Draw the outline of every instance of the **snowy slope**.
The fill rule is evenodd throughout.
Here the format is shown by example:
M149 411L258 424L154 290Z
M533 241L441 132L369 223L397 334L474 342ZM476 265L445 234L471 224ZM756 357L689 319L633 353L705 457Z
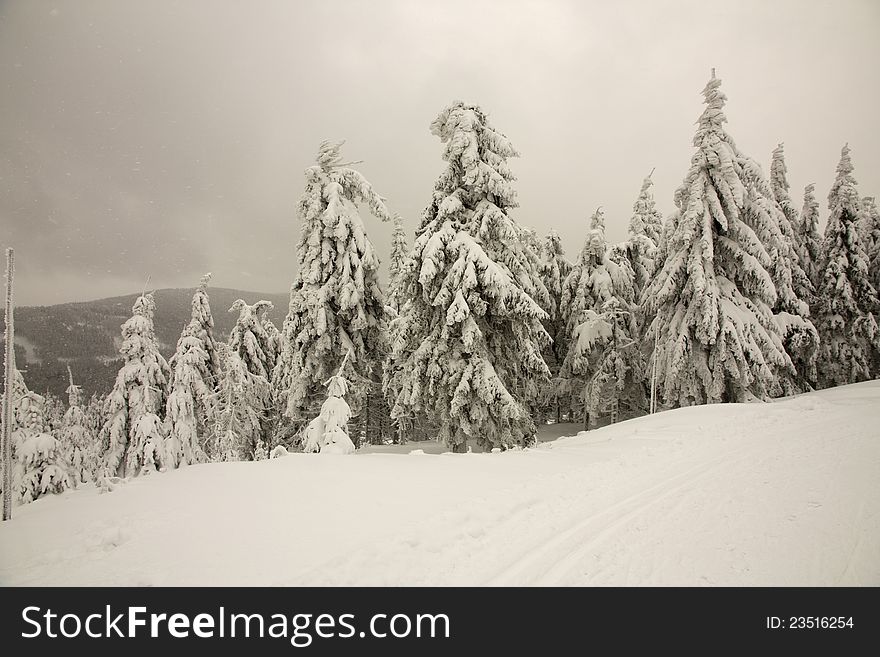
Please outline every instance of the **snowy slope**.
M443 585L880 585L880 382L870 382L764 404L706 406L671 411L544 444L537 449L499 454L437 454L363 453L353 456L294 455L267 462L200 465L134 480L113 493L101 495L90 487L16 508L14 521L0 525L0 585L294 585L298 584Z

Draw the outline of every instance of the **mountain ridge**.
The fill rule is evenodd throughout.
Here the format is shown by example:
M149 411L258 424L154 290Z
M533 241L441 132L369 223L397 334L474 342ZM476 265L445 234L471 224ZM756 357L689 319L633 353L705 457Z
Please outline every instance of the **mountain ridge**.
M131 308L140 293L128 294L86 301L75 301L43 306L21 306L15 308L15 352L17 366L23 373L29 388L41 394L47 391L64 399L68 382L67 365L71 367L76 383L82 386L87 397L94 393L103 394L110 390L120 365L118 350L121 340L121 326L131 315ZM153 291L156 304L154 320L155 330L161 353L168 359L173 354L178 338L191 316L191 301L195 288L164 288ZM269 315L279 328L287 312L289 293L265 293L225 288L209 288L208 292L217 338L225 339L235 322L236 314L227 312L237 298L251 303L264 299L272 302L274 307ZM0 328L5 328L5 320L0 319Z

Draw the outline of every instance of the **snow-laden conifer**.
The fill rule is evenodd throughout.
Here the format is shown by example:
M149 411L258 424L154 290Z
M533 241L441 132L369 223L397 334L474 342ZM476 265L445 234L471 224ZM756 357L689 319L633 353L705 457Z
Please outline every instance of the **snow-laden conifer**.
M229 311L238 313L237 320L230 333L228 344L229 352L225 363L224 376L230 378L229 384L222 389L217 399L234 395L230 406L237 409L234 413L247 415L248 421L239 425L237 453L242 460L253 460L260 441L264 442L264 451L273 441L271 376L276 360L278 345L278 333L266 314L272 309L272 302L263 300L251 305L238 298ZM250 409L245 413L242 409L243 405ZM257 423L252 422L254 417L258 418Z
M876 292L880 292L880 214L874 197L863 197L862 202L862 212L859 222L860 234L868 261L868 269L869 279Z
M517 204L508 159L517 155L508 138L492 127L480 107L457 101L442 111L430 127L443 144L446 168L435 184L432 200L424 213L402 281L402 292L408 297L394 341L391 372L387 387L394 401L393 417L424 417L437 424L440 438L456 451L464 451L470 438L485 447L508 447L530 443L536 430L529 411L549 373L540 351L549 339L540 321L547 316L536 299L547 295L536 269L528 235L509 213Z
M561 422L563 415L570 414L570 402L566 387L560 379L561 366L567 351L567 342L565 329L566 321L562 304L562 293L563 285L572 268L572 264L565 256L561 238L555 230L551 229L542 244L542 259L541 276L548 295L547 316L543 321L544 327L552 341L543 348L543 357L549 368L550 376L543 395L543 411L555 417L556 422Z
M770 188L779 210L772 213L778 222L781 235L778 247L768 250L773 261L771 272L777 292L774 314L787 352L796 370L795 374L782 372L779 381L782 394L790 394L809 390L816 382L816 361L819 339L818 333L810 318L809 308L815 293L813 284L801 266L798 248L799 233L797 227L799 222L798 213L791 199L783 147L781 143L773 150L770 171Z
M391 242L389 261L388 303L395 315L399 314L403 301L399 292L399 284L409 251L409 245L406 233L403 227L402 217L395 214Z
M634 274L634 283L637 299L654 274L659 244L663 228L663 218L656 205L651 189L653 182L650 174L643 180L639 195L633 206L633 214L629 223L628 236L623 246L626 255Z
M46 416L45 397L28 390L23 377L13 364L11 389L12 397L11 449L13 460L12 484L19 502L28 503L46 494L60 493L71 487L69 469L62 444L51 435Z
M166 452L169 466L173 467L206 461L205 443L211 429L220 369L220 363L216 344L213 337L213 322L206 288L211 274L205 274L193 297L191 318L178 341L176 350L170 361L172 372L171 388L166 407L166 416L169 430L166 442Z
M563 285L561 303L566 322L565 329L567 348L560 373L586 426L593 426L600 415L608 415L616 422L622 402L627 413L642 411L645 404L645 366L638 344L635 299L634 274L627 257L621 251L619 260L611 259L605 240L605 217L600 207L591 217L590 230L580 255Z
M68 397L68 408L64 414L61 428L57 431L57 436L63 448L73 486L92 481L97 465L97 449L98 445L96 437L89 427L89 423L82 405L82 388L74 383L72 371L68 365L69 385L67 389Z
M829 217L824 236L826 262L816 301L816 315L821 337L819 364L820 383L826 386L841 385L873 378L880 360L880 337L875 314L879 311L877 293L869 281L867 256L861 241L857 224L861 209L861 202L854 177L849 146L842 148L836 179L828 195Z
M379 263L358 211L358 204L365 204L374 216L384 221L391 221L391 216L383 200L360 173L341 160L341 143L322 142L316 165L306 169L306 187L299 204L301 235L297 250L298 271L291 289L290 306L282 331L280 357L272 379L276 402L288 420L300 422L314 415L323 393L323 383L337 370L345 354L352 351L352 375L357 379L353 388L356 410L370 392L378 393L382 359L385 351L385 307L378 274Z
M238 353L222 342L218 347L218 353L222 366L222 374L216 399L215 416L211 437L210 455L213 461L231 461L246 460L255 450L261 441L263 414L261 410L265 400L255 396L261 389L250 381L251 375Z
M104 412L107 419L102 429L103 439L107 447L103 462L103 474L99 483L106 487L110 478L136 476L165 468L165 460L162 424L171 372L165 358L160 354L154 332L153 318L155 307L152 293L138 297L134 304L132 317L122 325L122 343L120 353L124 360L113 389L106 400Z
M675 195L676 210L666 246L666 261L644 294L647 316L654 316L646 340L653 345L658 331L657 376L667 404L675 406L724 401L741 401L752 397L765 398L779 391L778 374L793 374L793 366L784 348L779 329L771 310L778 300L771 272L773 261L767 248L779 247L781 236L774 212L780 213L757 163L740 153L723 127L725 95L719 89L721 81L713 76L703 91L706 107L699 120L690 170Z
M813 286L814 290L818 290L824 268L824 256L822 244L822 237L819 231L819 204L815 197L815 184L810 184L805 186L803 205L796 227L798 254L803 269Z
M327 397L321 406L320 413L310 421L304 432L303 451L308 452L319 452L323 454L349 454L355 452L355 446L347 432L347 426L351 416L351 410L345 399L348 389L348 382L343 374L349 359L347 355L343 360L337 373L327 381Z

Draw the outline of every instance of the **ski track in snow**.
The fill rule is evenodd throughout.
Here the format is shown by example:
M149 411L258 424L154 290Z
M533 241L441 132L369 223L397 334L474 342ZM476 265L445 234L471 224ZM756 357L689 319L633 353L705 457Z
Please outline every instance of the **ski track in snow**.
M701 406L640 418L522 451L464 455L363 453L355 456L294 455L270 462L206 465L134 480L106 496L89 487L17 508L14 521L0 525L0 584L271 585L880 585L880 382L871 382L762 404Z

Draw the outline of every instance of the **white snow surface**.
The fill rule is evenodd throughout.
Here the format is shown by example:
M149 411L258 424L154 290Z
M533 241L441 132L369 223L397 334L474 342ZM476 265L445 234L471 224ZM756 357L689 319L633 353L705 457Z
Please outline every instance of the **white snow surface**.
M13 521L0 525L0 585L880 585L880 380L764 403L699 406L639 418L527 449L496 454L438 454L425 443L366 450L352 456L296 454L273 460L196 465L132 480L107 495L87 486L15 508Z

